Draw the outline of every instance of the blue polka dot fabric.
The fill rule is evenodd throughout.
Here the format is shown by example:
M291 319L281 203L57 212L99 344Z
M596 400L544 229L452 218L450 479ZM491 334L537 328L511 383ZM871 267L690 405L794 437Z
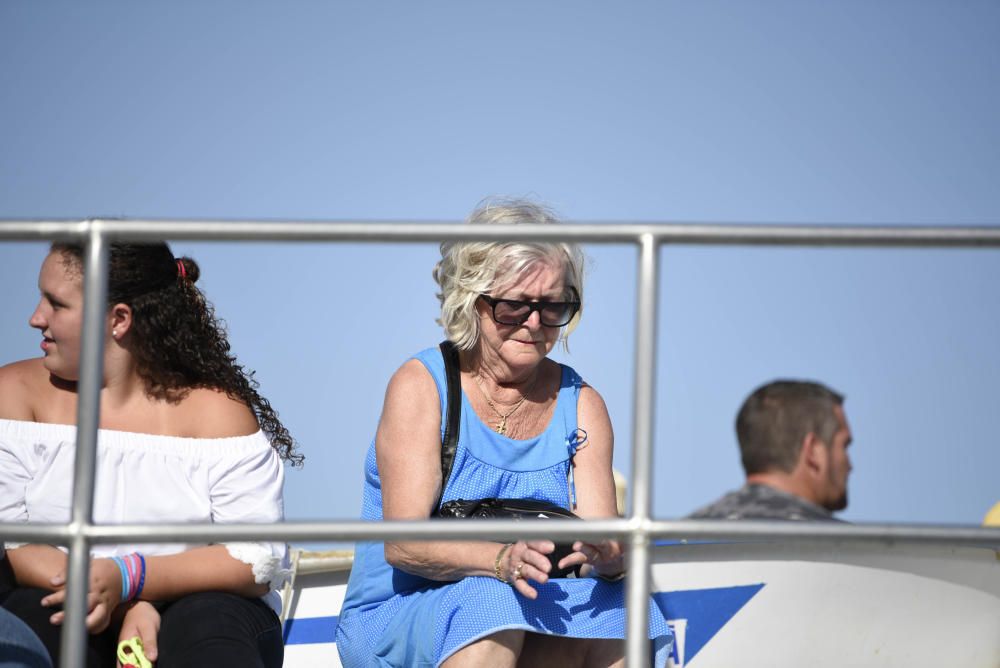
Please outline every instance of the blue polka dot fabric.
M540 594L536 600L527 599L508 585L489 577L467 577L457 582L441 583L406 573L386 564L382 543L359 543L336 636L341 661L346 668L369 666L436 666L467 644L502 630L512 629L579 638L625 638L624 584L586 578L552 579L544 585L534 585ZM577 399L583 382L573 369L562 366L562 381L553 418L545 432L533 439L515 440L495 433L476 416L463 392L461 432L455 462L442 500L494 497L541 499L568 507L570 492L568 478L571 454L575 451ZM382 520L381 493L373 442L366 457L362 520ZM650 629L655 665L665 666L673 638L661 611L650 602ZM445 415L446 386L442 356L436 347L416 355L434 377Z

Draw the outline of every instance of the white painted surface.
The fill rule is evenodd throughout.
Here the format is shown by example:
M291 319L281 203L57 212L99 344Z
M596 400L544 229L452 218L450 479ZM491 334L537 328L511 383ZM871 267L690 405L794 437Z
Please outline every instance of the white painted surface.
M769 544L668 546L655 549L653 573L654 587L657 592L685 592L752 585L765 585L690 659L690 634L704 619L671 619L676 632L678 665L700 668L811 666L818 668L851 666L939 668L945 666L996 668L1000 665L1000 553L994 550L905 547L806 547ZM297 619L338 615L343 599L347 573L299 575L289 617ZM289 668L341 665L333 643L287 645L285 665Z

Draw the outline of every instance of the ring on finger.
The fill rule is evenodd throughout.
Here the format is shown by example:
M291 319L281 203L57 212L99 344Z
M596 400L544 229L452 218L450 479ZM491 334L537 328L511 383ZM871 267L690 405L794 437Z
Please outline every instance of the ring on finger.
M515 580L523 578L522 571L524 566L524 562L519 562L515 568L514 575Z

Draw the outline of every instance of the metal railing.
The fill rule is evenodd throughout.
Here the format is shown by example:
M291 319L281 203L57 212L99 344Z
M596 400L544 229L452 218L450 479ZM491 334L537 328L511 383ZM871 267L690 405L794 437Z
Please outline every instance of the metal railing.
M856 525L767 522L658 521L651 518L651 500L659 265L660 246L678 244L885 247L1000 247L1000 227L919 227L651 224L607 222L553 226L469 226L446 222L295 222L123 220L0 220L0 240L72 240L84 244L84 315L78 405L78 422L71 519L67 524L0 524L0 535L10 540L64 544L70 547L61 668L84 666L86 601L90 545L151 540L197 542L256 540L301 541L343 541L399 539L540 538L562 539L612 537L628 541L627 618L626 660L629 666L649 666L648 606L651 584L651 539L770 539L813 542L940 543L994 547L1000 543L1000 529L956 526L877 524ZM193 240L363 242L431 242L447 240L500 240L509 239L636 244L638 257L632 460L631 511L627 518L590 521L573 527L509 521L447 523L384 521L289 522L271 525L95 525L92 518L100 388L102 329L107 290L107 262L110 242L173 239Z

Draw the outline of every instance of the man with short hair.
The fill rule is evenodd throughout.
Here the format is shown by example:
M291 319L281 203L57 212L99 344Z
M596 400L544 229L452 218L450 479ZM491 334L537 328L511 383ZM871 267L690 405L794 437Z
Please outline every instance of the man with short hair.
M746 480L743 487L694 512L690 519L733 519L837 521L831 513L847 507L847 479L852 467L846 450L852 439L843 408L844 396L818 383L803 381L778 380L757 388L746 400L737 415L736 428Z

